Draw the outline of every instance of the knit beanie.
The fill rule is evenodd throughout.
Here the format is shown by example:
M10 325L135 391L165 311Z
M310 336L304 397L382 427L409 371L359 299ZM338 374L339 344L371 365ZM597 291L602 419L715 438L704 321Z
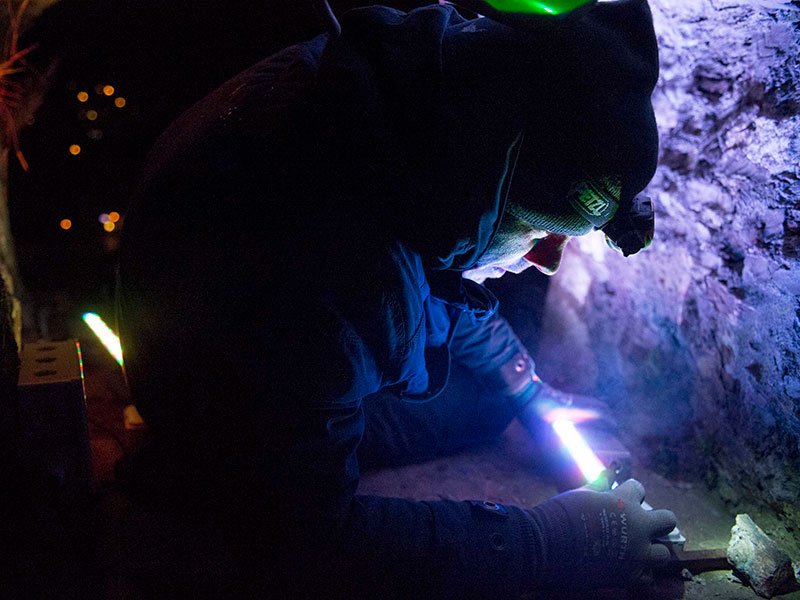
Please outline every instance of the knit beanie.
M609 229L617 236L627 234L618 222L629 222L632 211L641 218L643 203L633 200L646 186L655 172L658 154L658 134L650 97L658 77L658 52L651 14L646 0L620 0L593 4L561 17L491 14L493 19L509 19L508 24L516 29L528 27L530 39L541 45L541 35L547 35L547 44L540 47L539 63L547 66L531 84L531 99L528 123L508 196L507 211L535 227L563 235L582 235L618 220L617 227ZM627 254L635 252L631 244L627 244ZM652 203L649 207L652 225Z

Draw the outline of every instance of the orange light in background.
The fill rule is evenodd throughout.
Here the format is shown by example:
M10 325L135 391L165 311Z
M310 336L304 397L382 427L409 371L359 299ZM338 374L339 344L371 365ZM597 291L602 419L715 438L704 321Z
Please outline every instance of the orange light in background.
M93 121L97 119L98 115L98 113L94 110L88 110L86 113L86 118L91 121Z
M74 156L80 155L81 151L81 147L77 144L73 144L69 146L69 153Z
M115 93L115 88L111 85L104 85L102 89L102 93L107 96L111 96Z
M116 223L120 220L120 216L121 217L119 213L115 211L111 211L113 212L108 213L108 220L112 222L112 223Z
M119 108L123 108L126 104L127 103L125 98L123 97L116 97L114 101L115 106Z
M87 101L89 97L88 93L84 91L80 91L77 95L77 100L82 103Z
M60 221L59 225L61 229L66 231L67 230L71 229L72 225L72 221L69 219L64 218Z
M113 232L116 226L115 223L111 222L112 221L108 221L104 223L103 222L103 227L106 232Z

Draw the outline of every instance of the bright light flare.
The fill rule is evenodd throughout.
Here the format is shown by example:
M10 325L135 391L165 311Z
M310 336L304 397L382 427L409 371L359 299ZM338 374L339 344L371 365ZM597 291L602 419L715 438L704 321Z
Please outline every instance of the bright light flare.
M555 402L541 402L536 405L536 410L541 419L548 423L552 424L557 421L569 421L573 423L582 423L596 420L600 418L600 413L594 409L565 406L559 404Z
M116 335L105 323L100 316L95 313L88 312L83 315L83 319L120 366L123 366L123 358L121 346L119 339Z
M581 435L573 422L566 420L557 420L552 423L552 427L560 439L562 443L577 465L588 483L593 483L605 472L606 468L589 446L585 440Z

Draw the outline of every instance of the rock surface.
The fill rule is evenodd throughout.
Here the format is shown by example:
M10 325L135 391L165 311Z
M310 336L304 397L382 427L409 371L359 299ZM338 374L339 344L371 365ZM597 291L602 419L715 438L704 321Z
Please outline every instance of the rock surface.
M800 3L775 0L751 2L736 0L650 0L660 44L661 75L653 99L661 132L660 167L648 190L657 205L657 241L646 251L626 259L607 249L599 232L574 241L550 289L538 362L542 376L568 390L599 395L616 409L625 441L641 459L674 479L706 480L739 512L773 514L775 520L763 523L772 536L779 530L791 553L800 554L800 360L800 62Z
M741 514L736 516L736 522L731 531L731 539L727 551L727 559L746 580L756 593L766 598L796 590L797 586L792 562L789 556L756 525L749 515Z

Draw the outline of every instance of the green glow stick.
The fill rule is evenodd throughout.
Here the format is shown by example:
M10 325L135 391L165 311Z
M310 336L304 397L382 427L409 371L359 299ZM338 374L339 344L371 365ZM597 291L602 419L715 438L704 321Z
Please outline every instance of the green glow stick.
M96 313L86 312L82 318L120 366L123 366L123 358L122 351L119 339L115 334Z
M579 7L594 1L595 0L483 0L489 5L496 10L503 12L529 14L557 15L569 12Z

